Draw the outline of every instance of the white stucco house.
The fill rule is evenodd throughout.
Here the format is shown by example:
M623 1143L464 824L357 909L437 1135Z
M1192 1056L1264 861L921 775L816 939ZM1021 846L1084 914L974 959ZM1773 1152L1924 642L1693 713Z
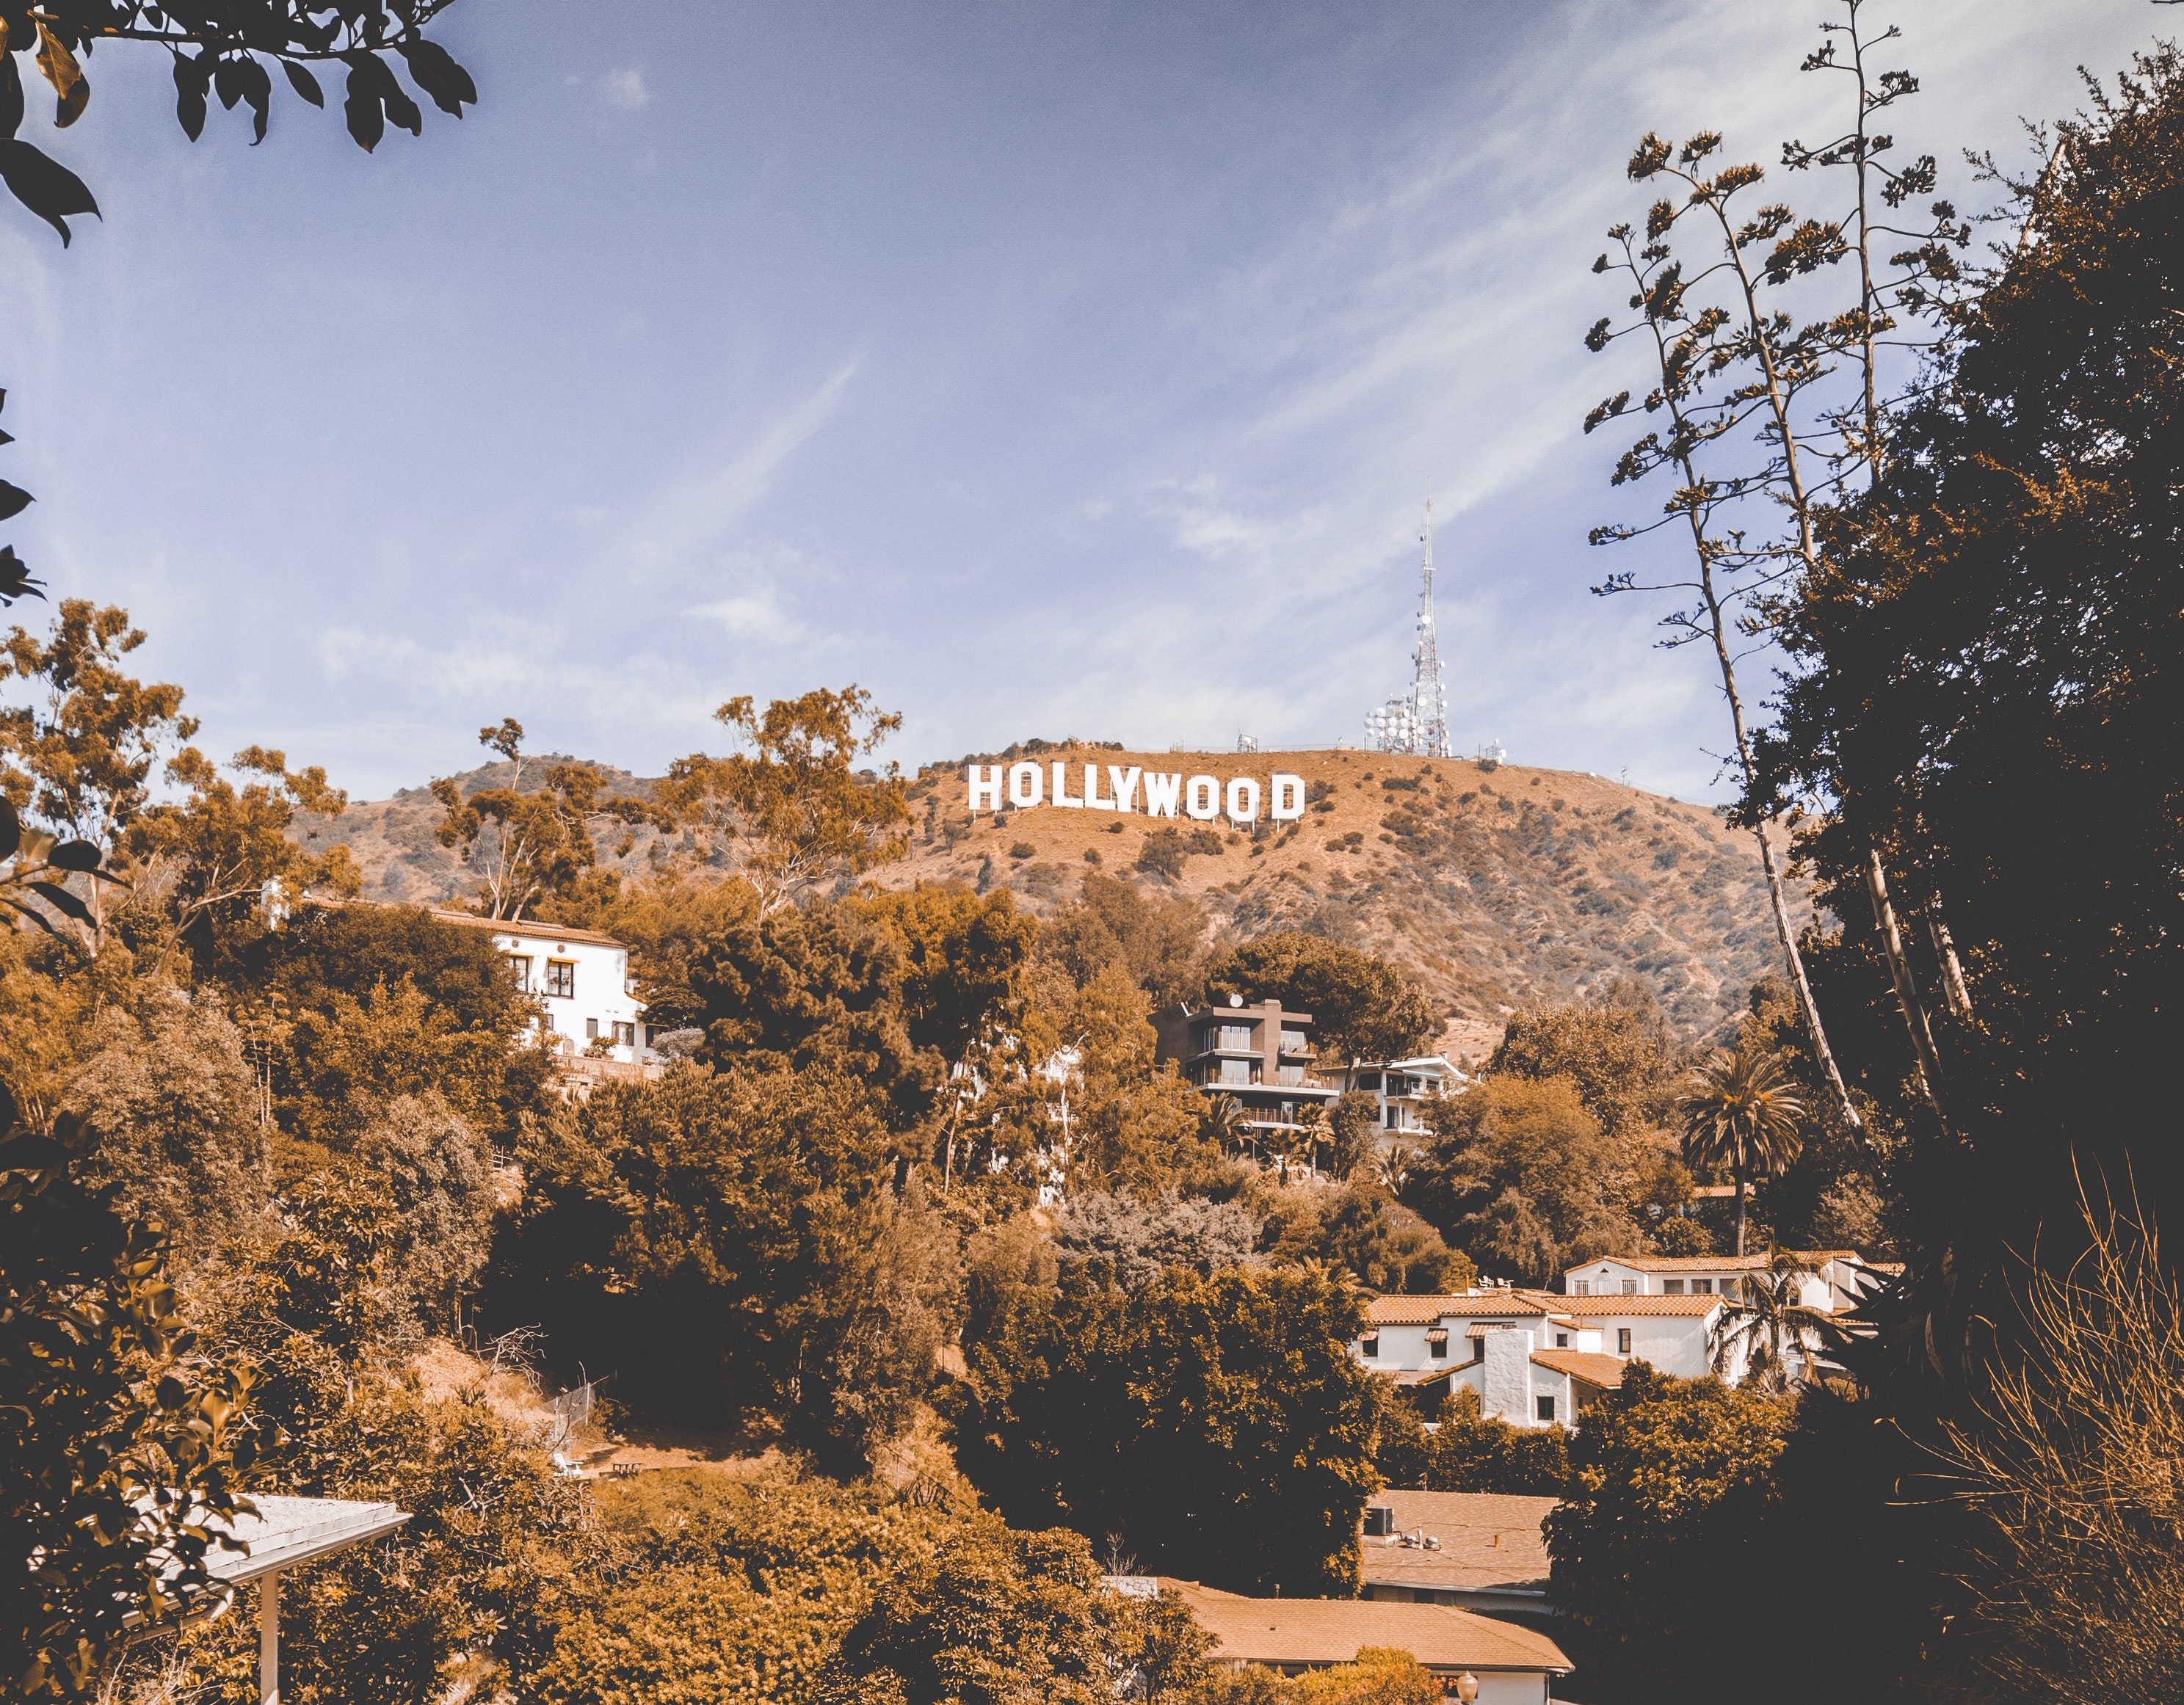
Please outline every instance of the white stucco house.
M602 1057L632 1067L654 1061L643 1004L631 989L627 944L599 931L532 921L510 922L435 909L431 915L441 923L490 933L496 949L510 962L519 989L540 1000L542 1028L552 1034L556 1049L565 1056Z
M1570 1296L1507 1287L1490 1287L1451 1296L1379 1296L1368 1305L1364 1329L1351 1347L1361 1364L1387 1373L1426 1402L1464 1386L1479 1393L1482 1414L1524 1427L1571 1426L1603 1392L1619 1387L1624 1368L1638 1359L1679 1377L1698 1377L1711 1370L1724 1302L1718 1296Z
M1769 1271L1773 1257L1764 1253L1738 1256L1720 1255L1688 1257L1641 1256L1604 1257L1565 1270L1564 1291L1573 1296L1648 1295L1740 1295L1746 1278ZM1798 1301L1802 1307L1835 1313L1854 1306L1864 1290L1897 1268L1868 1263L1853 1251L1786 1251L1789 1257L1811 1271L1798 1277Z
M1468 1076L1443 1056L1430 1056L1384 1061L1357 1061L1339 1074L1338 1088L1343 1091L1359 1091L1374 1095L1384 1139L1396 1139L1418 1144L1428 1137L1424 1116L1424 1102L1436 1095L1457 1095L1470 1084Z

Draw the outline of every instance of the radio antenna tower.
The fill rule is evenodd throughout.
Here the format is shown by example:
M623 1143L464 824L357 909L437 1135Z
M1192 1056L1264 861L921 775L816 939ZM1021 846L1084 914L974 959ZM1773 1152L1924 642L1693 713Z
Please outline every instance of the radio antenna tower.
M1421 538L1424 547L1421 598L1417 623L1418 642L1413 658L1415 671L1412 694L1415 735L1414 755L1429 757L1451 756L1447 733L1446 693L1437 647L1435 614L1435 576L1431 500L1428 499Z
M1417 644L1412 655L1414 675L1409 688L1366 714L1368 749L1414 756L1442 757L1451 756L1446 727L1446 704L1435 630L1431 504L1429 499L1421 539L1424 545L1421 598L1417 621Z

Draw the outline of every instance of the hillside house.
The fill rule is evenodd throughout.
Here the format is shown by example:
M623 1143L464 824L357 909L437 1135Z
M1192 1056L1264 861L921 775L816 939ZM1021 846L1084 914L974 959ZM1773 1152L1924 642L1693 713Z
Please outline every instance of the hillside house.
M519 989L539 1000L542 1009L541 1028L553 1036L554 1047L566 1057L601 1059L634 1067L660 1063L649 1047L656 1034L644 1024L644 1006L630 986L627 947L610 934L577 927L526 921L511 922L436 909L430 915L441 923L490 933L495 946L511 966Z
M1606 1391L1618 1388L1626 1365L1638 1359L1679 1377L1698 1377L1711 1370L1726 1304L1719 1296L1567 1296L1543 1291L1493 1286L1454 1296L1379 1296L1368 1305L1364 1326L1352 1349L1362 1365L1387 1373L1431 1412L1440 1399L1462 1386L1478 1392L1483 1415L1527 1428L1568 1427Z
M1429 1603L1502 1615L1544 1615L1550 1563L1542 1524L1560 1501L1552 1497L1388 1489L1373 1495L1361 1526L1362 1596L1380 1602Z
M1156 1016L1156 1058L1173 1062L1181 1076L1208 1097L1227 1093L1241 1106L1246 1128L1263 1149L1287 1153L1302 1135L1301 1114L1311 1106L1325 1106L1340 1095L1340 1088L1323 1079L1315 1069L1310 1014L1284 1011L1274 998L1248 1006L1238 995L1224 1006L1194 1007L1184 1002Z
M1238 1669L1255 1665L1291 1675L1354 1663L1362 1648L1390 1648L1407 1652L1441 1682L1451 1697L1459 1676L1475 1679L1479 1705L1549 1705L1554 1677L1570 1674L1572 1663L1551 1637L1514 1624L1434 1603L1352 1599L1260 1598L1220 1591L1194 1582L1154 1577L1109 1577L1109 1586L1127 1595L1149 1597L1162 1588L1173 1591L1213 1641L1209 1660Z
M1747 1276L1769 1273L1773 1257L1765 1253L1739 1256L1722 1255L1689 1257L1640 1256L1604 1257L1565 1270L1564 1290L1570 1295L1718 1295L1737 1298ZM1875 1272L1852 1251L1786 1251L1791 1258L1813 1270L1798 1280L1800 1305L1824 1312L1837 1312L1855 1304Z
M1459 1094L1470 1084L1468 1076L1443 1056L1432 1056L1384 1061L1357 1061L1338 1076L1341 1090L1365 1092L1374 1095L1384 1140L1398 1139L1418 1145L1429 1139L1424 1116L1425 1101L1435 1095Z

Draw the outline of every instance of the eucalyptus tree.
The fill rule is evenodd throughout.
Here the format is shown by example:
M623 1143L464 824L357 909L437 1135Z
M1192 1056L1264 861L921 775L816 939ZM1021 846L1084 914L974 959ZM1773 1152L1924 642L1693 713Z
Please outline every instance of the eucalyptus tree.
M1630 280L1630 321L1602 316L1585 339L1596 354L1630 337L1646 351L1643 411L1662 421L1625 449L1611 478L1618 487L1662 474L1673 488L1655 520L1594 528L1593 544L1632 542L1665 530L1688 540L1684 567L1609 573L1595 593L1669 592L1676 596L1663 645L1707 644L1713 656L1730 721L1732 766L1741 782L1741 817L1757 838L1780 942L1817 1063L1841 1121L1863 1134L1814 996L1791 915L1780 857L1769 833L1783 802L1759 785L1755 735L1738 665L1766 645L1794 588L1820 568L1821 518L1854 466L1875 467L1882 435L1880 363L1899 310L1919 312L1957 276L1952 251L1970 239L1949 203L1935 202L1930 223L1914 231L1875 215L1875 200L1891 212L1933 187L1937 173L1930 156L1896 171L1883 161L1894 140L1874 128L1875 116L1918 89L1910 73L1873 70L1871 51L1899 32L1867 33L1858 16L1865 0L1843 0L1847 21L1821 25L1827 38L1802 69L1848 73L1855 87L1852 122L1841 135L1821 145L1786 144L1784 162L1793 171L1844 165L1852 175L1852 205L1836 217L1800 217L1786 202L1759 199L1766 169L1755 162L1726 163L1720 132L1699 130L1679 145L1649 132L1626 164L1628 179L1660 190L1641 227L1618 222L1592 270ZM1855 257L1858 298L1808 313L1816 279ZM1628 387L1600 402L1585 419L1588 434L1632 408ZM1861 379L1857 396L1845 402L1832 382L1846 364ZM1875 243L1894 236L1911 242L1875 269Z

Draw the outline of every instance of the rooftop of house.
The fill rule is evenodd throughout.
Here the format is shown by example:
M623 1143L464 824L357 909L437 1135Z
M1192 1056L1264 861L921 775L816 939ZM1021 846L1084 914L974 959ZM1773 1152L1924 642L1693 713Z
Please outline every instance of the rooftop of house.
M627 945L619 939L605 933L584 928L536 920L515 921L488 918L468 913L432 908L429 914L436 922L464 928L485 929L497 934L508 934L559 943L572 941L619 949Z
M1437 1295L1382 1295L1371 1300L1364 1312L1367 1326L1432 1325L1445 1318L1480 1319L1636 1316L1681 1316L1701 1318L1724 1304L1714 1295L1677 1296L1637 1295L1576 1295L1525 1289L1509 1289Z
M1772 1264L1773 1255L1763 1253L1741 1256L1724 1255L1679 1257L1647 1256L1603 1256L1564 1269L1565 1279L1583 1275L1596 1265L1616 1265L1635 1272L1672 1274L1694 1273L1766 1271ZM1813 1251L1783 1251L1789 1258L1815 1268L1833 1259L1858 1259L1855 1251L1833 1250Z
M1563 1349L1548 1349L1532 1351L1531 1362L1602 1390L1618 1389L1628 1363L1624 1358L1611 1354Z
M1223 1592L1190 1582L1163 1579L1159 1584L1177 1592L1215 1642L1210 1655L1217 1659L1270 1664L1328 1666L1352 1663L1362 1648L1378 1647L1406 1650L1429 1670L1569 1672L1571 1663L1552 1640L1527 1629L1455 1608L1424 1604L1351 1599L1253 1598Z
M1552 1497L1409 1490L1390 1488L1373 1496L1368 1504L1390 1508L1396 1532L1384 1536L1366 1535L1362 1538L1363 1585L1474 1591L1498 1591L1529 1596L1544 1594L1550 1563L1541 1524L1559 1501ZM1419 1536L1439 1541L1431 1549L1412 1542Z

